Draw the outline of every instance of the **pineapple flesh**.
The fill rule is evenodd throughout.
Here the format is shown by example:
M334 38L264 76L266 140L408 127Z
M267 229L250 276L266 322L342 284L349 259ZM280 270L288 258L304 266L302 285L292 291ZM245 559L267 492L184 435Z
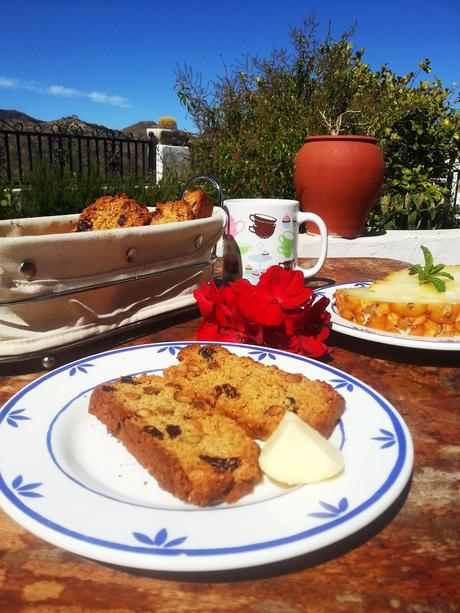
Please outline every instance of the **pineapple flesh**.
M417 275L409 275L409 269L394 272L382 279L374 282L368 287L337 289L335 293L336 309L340 316L355 323L386 332L432 337L439 336L460 336L460 265L446 266L443 270L453 276L453 280L445 280L446 292L438 292L431 283L420 284Z

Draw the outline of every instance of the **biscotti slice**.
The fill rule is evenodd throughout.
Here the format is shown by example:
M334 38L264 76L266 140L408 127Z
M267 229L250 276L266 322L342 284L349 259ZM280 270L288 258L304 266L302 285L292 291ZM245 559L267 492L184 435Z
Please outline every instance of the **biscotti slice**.
M202 188L198 188L190 191L186 191L183 197L184 201L191 207L195 218L200 219L209 217L212 215L213 207L213 200Z
M165 203L158 203L156 206L156 210L152 213L151 220L151 225L161 224L191 220L195 219L192 207L188 203L183 200L179 200L177 201L169 201Z
M140 204L129 198L126 194L120 193L113 196L102 196L93 203L84 209L80 215L76 228L77 232L93 230L100 230L115 229L148 225L150 222L150 213L146 205Z
M213 407L215 411L233 419L241 425L250 437L264 440L268 438L277 427L286 411L292 411L312 427L325 437L329 437L344 409L344 398L325 382L310 380L300 374L287 373L273 365L264 365L247 356L239 357L219 345L201 346L197 344L185 347L178 354L179 364L166 368L163 374L167 380L188 388L189 393L193 393L195 400L201 401Z
M237 423L222 415L209 412L204 401L195 401L178 385L155 375L142 375L137 377L124 377L119 380L98 386L91 394L89 412L96 416L150 474L155 477L161 487L183 501L202 506L222 501L233 502L251 491L261 477L258 459L260 448Z

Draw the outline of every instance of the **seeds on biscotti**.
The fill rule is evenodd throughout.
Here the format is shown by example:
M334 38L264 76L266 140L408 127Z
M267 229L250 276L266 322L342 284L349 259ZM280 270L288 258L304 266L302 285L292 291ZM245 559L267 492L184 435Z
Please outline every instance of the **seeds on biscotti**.
M187 433L182 436L181 440L186 443L191 445L199 443L203 438L202 434L196 433Z
M179 401L177 402L182 402L186 403L190 401L190 398L186 395L183 393L181 389L178 389L174 394L173 396L174 400Z
M168 415L172 415L174 414L174 410L172 407L168 406L161 405L161 406L156 407L155 412L159 415L167 416Z
M153 413L150 409L144 408L140 409L139 408L136 412L136 415L140 417L148 417L152 415L153 415Z
M157 395L161 392L160 388L152 386L144 386L143 389L143 393L147 395Z

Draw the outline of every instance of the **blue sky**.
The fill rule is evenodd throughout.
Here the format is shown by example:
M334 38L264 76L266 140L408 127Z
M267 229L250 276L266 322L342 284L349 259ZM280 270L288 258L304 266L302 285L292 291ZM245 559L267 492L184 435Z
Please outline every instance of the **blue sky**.
M376 70L384 63L400 75L418 67L418 61L430 57L434 76L439 76L447 87L460 82L460 0L342 0L217 0L213 1L83 0L76 2L48 0L1 0L0 15L2 33L0 40L0 108L19 110L39 119L48 120L74 114L84 120L119 129L142 120L156 120L163 115L174 115L180 128L193 130L194 126L179 102L174 88L176 66L188 65L206 81L223 75L225 67L247 56L268 57L271 50L289 46L289 28L301 24L303 18L314 12L322 33L331 19L336 37L356 22L355 47L365 49L364 60Z

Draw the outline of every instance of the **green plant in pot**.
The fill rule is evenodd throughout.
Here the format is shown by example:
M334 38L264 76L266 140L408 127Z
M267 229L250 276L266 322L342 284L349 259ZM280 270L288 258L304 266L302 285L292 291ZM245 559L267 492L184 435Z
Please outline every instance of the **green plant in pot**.
M353 51L353 47L347 36L343 36L338 42L329 37L316 50L314 72L317 76L311 98L312 107L318 110L310 121L309 134L295 159L294 170L294 183L302 210L314 212L323 218L330 234L351 238L360 235L370 211L377 201L383 183L384 173L384 159L377 140L372 134L375 125L376 113L368 110L379 105L382 94L382 84L362 60L363 50Z
M303 211L313 212L321 216L327 225L329 234L352 238L360 235L370 211L377 201L383 183L384 173L384 157L378 145L377 138L367 135L341 134L340 130L344 114L339 116L333 127L322 112L323 119L332 127L330 134L309 136L295 158L294 181L297 194Z

